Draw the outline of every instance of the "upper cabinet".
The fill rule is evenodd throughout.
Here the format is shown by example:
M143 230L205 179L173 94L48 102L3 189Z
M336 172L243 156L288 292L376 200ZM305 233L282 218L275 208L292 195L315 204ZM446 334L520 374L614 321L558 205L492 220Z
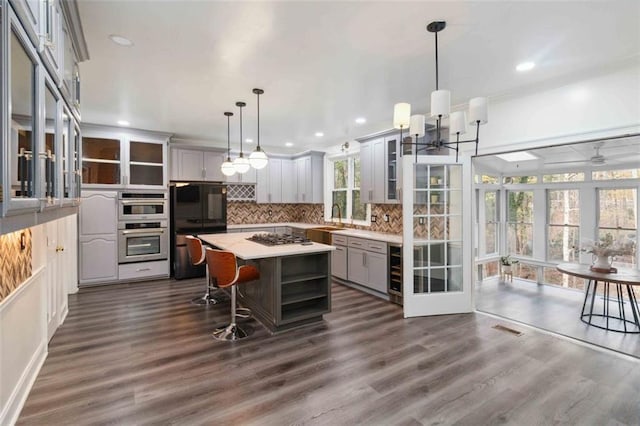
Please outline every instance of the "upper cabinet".
M297 188L289 188L288 190L292 192L295 190L295 203L312 203L317 204L323 202L323 163L324 153L311 151L300 156L294 159L295 167L294 165L295 175L290 176L290 179L296 179L297 183Z
M360 154L361 180L360 184L362 201L366 203L375 203L379 204L400 202L401 180L401 147L399 133L394 132L389 134L360 142Z
M297 179L292 176L294 168L294 160L277 158L271 157L266 167L257 171L256 194L256 203L292 203L295 199L297 188Z
M168 185L167 166L167 145L169 135L165 134L146 132L124 132L120 129L97 126L91 126L83 129L82 142L82 186L89 188L96 187L157 188L164 188Z
M170 154L171 158L170 160L171 168L170 179L173 181L199 181L220 182L224 181L225 176L221 173L221 166L225 158L225 154L220 151L207 151L194 149L172 148Z
M0 74L2 93L0 131L3 142L0 157L2 173L0 191L0 230L4 233L16 228L20 229L54 217L56 214L38 215L42 210L75 205L80 195L78 174L80 154L79 112L71 99L62 88L62 75L65 47L74 52L74 43L81 39L86 53L75 2L67 2L63 4L56 0L12 0L1 3L0 12ZM67 25L63 11L73 8L76 18L75 24ZM65 42L63 28L74 35ZM77 56L70 61L77 70Z

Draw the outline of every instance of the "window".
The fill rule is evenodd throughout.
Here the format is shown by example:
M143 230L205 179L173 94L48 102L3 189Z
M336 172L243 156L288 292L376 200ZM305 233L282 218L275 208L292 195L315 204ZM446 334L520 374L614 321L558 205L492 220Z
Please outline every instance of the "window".
M503 179L503 183L506 184L533 184L537 183L537 176L504 176Z
M601 242L611 244L617 242L626 245L633 244L632 252L622 255L616 257L616 263L628 267L635 267L636 263L636 257L635 252L637 245L637 190L634 188L626 188L622 189L598 189L599 214L598 217L598 238Z
M498 234L497 230L498 222L498 212L497 197L498 191L486 191L484 195L485 222L484 226L485 254L490 254L497 253L498 241Z
M487 175L475 175L474 180L476 184L482 183L483 184L499 184L499 178L495 176Z
M543 176L543 183L568 182L580 182L584 181L585 177L584 172L569 172L571 173L548 174Z
M572 262L578 262L579 236L580 212L579 194L579 190L547 190L547 260L551 261Z
M508 204L507 209L508 218L507 223L507 247L508 253L523 256L532 256L533 252L533 191L509 191L507 194L507 200Z
M592 172L592 180L601 180L624 179L636 179L640 177L640 169L628 169L624 170L600 170Z
M331 206L326 206L328 213L325 218L338 217L338 212L335 206L337 204L340 208L341 218L355 221L364 222L368 225L370 213L370 207L366 204L361 203L360 198L360 160L359 156L351 156L344 158L336 159L330 162L333 178L331 182Z

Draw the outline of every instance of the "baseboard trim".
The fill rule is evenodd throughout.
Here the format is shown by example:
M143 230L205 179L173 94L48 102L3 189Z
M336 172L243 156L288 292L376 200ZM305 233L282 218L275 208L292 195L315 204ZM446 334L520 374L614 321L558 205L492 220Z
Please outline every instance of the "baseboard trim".
M27 367L22 374L18 383L8 400L5 408L0 415L0 424L5 425L13 425L16 423L33 385L45 361L48 354L47 349L47 341L42 341L31 359Z

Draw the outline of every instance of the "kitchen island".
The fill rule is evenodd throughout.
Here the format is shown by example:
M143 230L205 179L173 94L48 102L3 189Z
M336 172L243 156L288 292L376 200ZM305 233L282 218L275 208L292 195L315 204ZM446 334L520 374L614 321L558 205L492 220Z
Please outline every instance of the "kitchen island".
M202 234L197 236L205 243L216 248L233 252L238 259L238 264L253 264L260 272L260 279L240 285L238 289L238 296L243 305L251 309L253 316L272 332L277 332L305 324L322 320L322 315L331 311L331 259L330 252L336 248L315 242L308 245L294 244L267 246L247 240L254 232L244 233L212 234Z

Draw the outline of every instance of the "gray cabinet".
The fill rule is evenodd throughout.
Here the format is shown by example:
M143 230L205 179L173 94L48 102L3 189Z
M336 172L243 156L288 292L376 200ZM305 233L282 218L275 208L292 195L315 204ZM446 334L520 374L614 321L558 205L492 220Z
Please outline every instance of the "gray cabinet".
M317 204L323 202L323 153L315 152L309 152L294 160L295 165L294 167L297 184L297 190L295 199L297 203L312 203Z
M380 204L400 202L401 176L401 159L400 155L401 147L399 133L395 133L360 142L361 196L363 202Z
M79 216L79 255L80 259L79 276L79 283L86 284L114 281L118 280L118 255L117 232L117 191L84 191Z
M387 243L359 238L348 237L347 262L347 279L353 282L381 293L387 294Z
M134 131L123 134L121 129L106 126L84 125L82 131L82 187L88 189L102 187L140 189L165 189L167 184L167 170L166 163L168 134L153 132Z
M43 7L43 11L41 29L41 34L43 35L42 54L43 61L56 84L60 84L62 80L63 70L63 53L64 41L62 27L63 18L62 14L60 1L52 0L42 1Z
M288 159L281 159L281 199L282 203L295 203L297 195L297 182L296 177L294 173L295 168L295 164L294 160Z
M171 150L170 169L170 179L176 181L212 181L219 182L224 181L225 177L221 171L221 166L226 158L224 153L219 151L206 151L190 149L175 148Z
M332 252L332 275L336 277L344 280L348 280L348 264L347 247L341 246L336 245L336 250Z
M282 203L282 159L270 158L266 167L257 171L256 186L256 199L257 203Z

